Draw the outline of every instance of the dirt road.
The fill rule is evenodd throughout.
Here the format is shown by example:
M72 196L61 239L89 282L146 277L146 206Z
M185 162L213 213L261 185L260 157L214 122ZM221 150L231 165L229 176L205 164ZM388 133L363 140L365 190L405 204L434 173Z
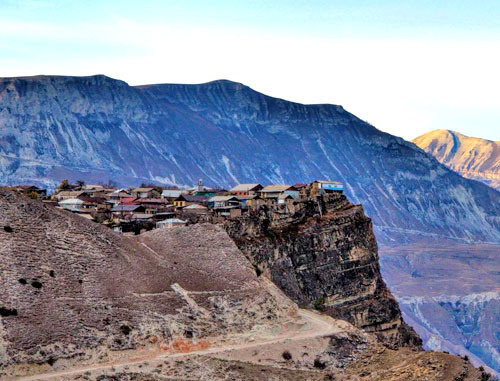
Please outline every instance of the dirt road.
M304 323L302 327L288 330L281 334L253 341L249 341L238 344L214 346L209 348L187 353L177 353L167 354L159 352L151 355L146 358L135 359L129 358L113 364L99 364L70 368L62 371L58 371L17 378L15 380L29 381L59 379L64 379L70 376L75 376L86 372L104 370L113 368L116 370L128 366L156 360L172 359L195 355L207 355L220 353L228 351L252 348L273 344L290 340L299 340L308 338L321 337L342 332L342 327L337 324L335 320L323 315L320 315L312 311L300 309L298 312L300 319Z

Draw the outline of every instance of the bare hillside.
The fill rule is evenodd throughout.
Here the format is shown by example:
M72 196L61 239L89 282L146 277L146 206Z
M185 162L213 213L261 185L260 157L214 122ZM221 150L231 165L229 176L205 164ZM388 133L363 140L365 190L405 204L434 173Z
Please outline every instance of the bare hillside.
M423 379L442 380L476 380L480 373L467 361L455 356L418 351L417 347L387 349L371 334L363 331L346 322L307 310L301 310L264 276L257 277L253 268L221 226L205 224L153 231L132 239L119 236L102 226L13 193L0 191L0 264L2 279L0 291L0 378L10 380L126 380L259 379L328 379L419 380Z
M433 156L440 162L449 168L467 178L481 181L500 191L500 141L492 141L484 139L466 136L454 131L446 130L435 130L418 137L413 140L414 143L425 151Z
M50 364L60 358L76 358L80 361L106 360L109 350L130 349L149 341L169 344L175 337L190 337L199 338L247 330L257 324L267 326L279 323L294 307L284 299L277 303L278 294L271 295L260 283L245 258L221 228L211 225L199 225L188 228L157 231L143 238L151 244L152 249L133 239L119 236L106 228L65 212L54 209L12 193L0 192L0 250L2 281L0 292L0 357L3 365L26 363Z

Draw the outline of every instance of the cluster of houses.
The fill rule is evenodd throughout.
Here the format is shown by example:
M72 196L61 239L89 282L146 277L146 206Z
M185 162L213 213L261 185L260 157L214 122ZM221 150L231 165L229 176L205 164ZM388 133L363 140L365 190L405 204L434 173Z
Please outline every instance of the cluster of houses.
M199 216L208 215L218 217L235 218L263 205L271 206L282 204L292 204L295 199L305 196L306 188L309 193L338 192L343 192L343 184L335 181L318 181L308 184L282 185L239 184L229 190L211 188L204 186L201 181L195 186L188 189L164 189L160 187L110 188L100 185L91 185L69 186L69 189L58 190L49 198L43 201L52 205L82 216L108 225L118 232L134 231L139 226L147 226L151 228L169 227L187 224L193 216ZM35 187L17 190L32 194L46 195L41 190Z

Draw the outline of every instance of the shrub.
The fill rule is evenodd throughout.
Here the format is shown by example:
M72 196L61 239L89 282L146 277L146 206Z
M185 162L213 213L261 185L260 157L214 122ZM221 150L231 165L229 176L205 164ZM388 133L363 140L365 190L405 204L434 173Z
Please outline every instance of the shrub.
M315 368L321 369L325 369L326 368L326 364L323 362L318 358L317 358L314 360L314 364L313 364Z
M318 297L313 303L313 308L320 311L324 310L325 304L325 299L322 295L321 297Z
M284 358L287 362L288 361L292 359L292 356L290 352L286 350L282 354L283 360Z

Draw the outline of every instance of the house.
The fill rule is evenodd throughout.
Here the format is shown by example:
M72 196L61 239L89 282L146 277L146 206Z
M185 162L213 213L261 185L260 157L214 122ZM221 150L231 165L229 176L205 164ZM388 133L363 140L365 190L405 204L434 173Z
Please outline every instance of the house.
M210 188L205 187L201 190L197 190L193 192L192 191L192 195L198 196L211 197L216 195L221 190Z
M131 198L132 196L128 191L122 190L118 190L120 191L116 191L107 194L107 198L112 202L114 203L118 203L123 202L122 200L127 198ZM134 197L133 197L134 199L136 198Z
M92 184L84 184L81 188L80 190L82 190L86 192L92 197L101 196L105 194L105 190L104 186L100 185Z
M83 191L61 191L55 195L56 199L59 201L63 200L76 198L80 196L89 196L89 194L87 192Z
M293 189L294 188L298 191L300 196L305 196L306 194L306 190L308 186L308 184L306 183L297 183L293 185Z
M173 203L175 199L179 197L182 193L182 191L180 190L163 190L161 194L161 198L164 199L168 200L171 203Z
M81 200L76 198L72 198L74 199L68 199L59 201L59 207L65 210L69 211L82 217L91 220L94 218L91 214L91 210L89 208L85 209L83 205L84 205L84 201Z
M263 189L262 185L258 184L238 184L229 191L231 194L243 196L246 195L258 194L256 193Z
M208 208L205 206L200 204L196 204L194 203L187 206L186 206L182 209L183 213L203 214L209 213L208 212Z
M145 212L145 208L141 205L137 205L133 204L131 205L123 204L119 204L114 206L111 210L111 211L115 217L123 217L123 216L132 214L137 213L143 213Z
M167 211L156 213L152 216L155 221L159 221L164 220L170 218L174 218L176 213L175 212L172 208L172 210L168 209Z
M138 187L140 188L136 188L132 189L131 193L133 197L140 198L156 198L160 196L160 194L157 189L150 187Z
M109 196L114 190L115 189L104 188L104 189L91 190L85 191L92 197L96 197L107 198L111 197Z
M141 205L145 208L146 213L152 214L157 213L164 210L167 206L169 202L165 199L147 198L140 198L136 200L135 199L134 203Z
M289 201L295 199L289 194L285 193L281 193L278 197L277 202L279 204L284 204Z
M244 206L252 208L256 208L264 204L265 203L263 199L258 195L257 194L253 194L251 195L237 195L236 197L239 201L242 206Z
M46 196L46 189L39 188L33 185L15 185L17 186L10 187L10 189L26 194L31 194L35 193L38 197L42 197Z
M79 196L78 199L82 201L83 201L82 209L100 209L102 210L111 208L109 204L107 204L107 200L103 198L95 197Z
M59 203L58 203L60 207L66 210L75 211L79 211L83 209L83 207L84 201L81 200L77 198L69 198L59 201Z
M152 214L144 213L131 213L133 214L128 214L124 216L124 220L132 222L148 222L152 220L153 219L153 215Z
M200 196L196 196L184 194L181 194L179 197L174 200L174 206L178 208L182 208L188 205L197 203L198 204L207 204L208 200L206 197Z
M242 209L240 202L236 196L228 195L230 196L215 196L209 199L209 204L213 209L214 213L221 216L230 217L240 216Z
M186 194L187 193L194 196L198 196L211 197L217 194L218 190L204 186L201 179L200 178L197 185L193 187L186 190Z
M318 194L325 193L338 192L342 192L343 190L343 185L342 183L337 181L323 180L317 180L312 183L313 187L313 188Z
M156 227L159 228L171 228L175 226L185 226L187 223L187 221L185 221L175 218L168 218L170 219L163 220L156 223Z
M299 198L299 193L293 186L289 185L268 185L259 191L260 196L265 199L277 200L280 194L284 193L288 194L294 198Z
M121 199L121 203L123 204L130 205L138 205L137 199L138 200L140 200L132 196L130 197L126 197Z
M239 206L240 202L236 196L213 196L208 200L210 207L211 205L214 209L221 208L225 208L231 206Z

